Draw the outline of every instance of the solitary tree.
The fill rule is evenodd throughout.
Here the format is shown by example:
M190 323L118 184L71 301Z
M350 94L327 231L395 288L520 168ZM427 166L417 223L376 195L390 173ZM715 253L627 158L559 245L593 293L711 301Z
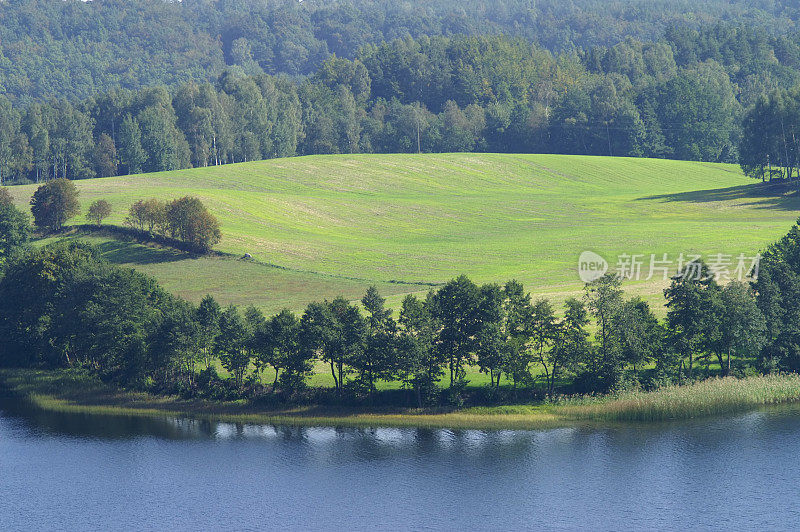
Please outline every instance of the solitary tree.
M186 196L170 202L167 206L166 213L169 229L172 236L188 244L195 249L202 252L208 252L221 238L219 223L198 198Z
M87 218L92 221L98 226L102 226L102 221L110 215L112 211L111 203L103 199L99 199L94 201L90 206L87 212Z
M61 178L53 180L39 187L34 194L31 200L31 208L36 226L45 231L57 231L61 229L66 221L79 214L78 191L74 184L69 180Z

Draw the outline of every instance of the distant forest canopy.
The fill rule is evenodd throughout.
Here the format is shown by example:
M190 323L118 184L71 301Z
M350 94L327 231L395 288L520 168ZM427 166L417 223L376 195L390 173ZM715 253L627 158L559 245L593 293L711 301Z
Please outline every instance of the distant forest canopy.
M800 8L789 2L698 2L506 1L484 6L479 2L263 2L186 0L180 3L148 2L19 0L0 3L0 183L35 181L60 177L73 179L203 166L287 156L328 153L433 152L480 151L636 156L738 162L745 114L763 95L800 86L800 35L794 32Z
M174 85L191 80L210 81L232 64L270 74L307 75L314 73L330 54L353 59L364 45L423 36L501 34L520 37L554 52L587 50L595 46L613 46L629 37L645 41L665 39L675 42L684 40L681 35L669 35L678 27L682 33L718 23L749 28L795 42L800 6L793 0L501 0L420 0L406 1L348 0L187 0L179 1L145 0L0 0L0 90L13 99L25 100L58 97L85 97L117 87L133 89L159 84Z

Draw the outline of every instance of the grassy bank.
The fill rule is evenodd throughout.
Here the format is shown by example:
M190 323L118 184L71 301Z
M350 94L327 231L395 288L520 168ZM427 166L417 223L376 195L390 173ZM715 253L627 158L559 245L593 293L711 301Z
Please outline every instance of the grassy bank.
M686 419L745 411L763 406L800 401L800 375L753 377L744 380L716 379L681 387L669 387L653 392L628 392L612 396L573 398L549 404L476 407L457 410L374 409L310 406L275 409L268 409L244 401L216 402L165 397L115 389L82 372L68 371L0 370L0 385L12 394L26 397L41 408L53 411L109 415L152 416L178 416L238 423L300 425L310 426L405 427L494 430L507 429L542 429L582 424L625 422L644 422Z

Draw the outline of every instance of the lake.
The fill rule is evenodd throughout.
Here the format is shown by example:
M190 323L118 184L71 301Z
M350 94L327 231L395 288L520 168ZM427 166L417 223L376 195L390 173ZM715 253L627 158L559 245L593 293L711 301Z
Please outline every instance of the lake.
M60 414L37 411L18 399L0 399L0 528L6 530L40 529L95 530L253 530L257 529L346 530L404 529L485 530L532 529L790 529L800 524L800 410L787 407L711 420L639 426L496 432L398 429L350 429L255 426L185 420Z

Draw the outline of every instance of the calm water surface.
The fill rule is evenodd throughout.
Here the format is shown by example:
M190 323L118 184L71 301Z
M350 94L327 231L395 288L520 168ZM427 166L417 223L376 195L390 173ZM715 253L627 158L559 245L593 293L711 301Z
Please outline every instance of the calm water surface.
M710 421L601 429L581 428L530 432L496 432L436 430L299 428L208 423L181 419L150 419L42 413L16 400L0 399L0 530L254 530L258 529L347 530L402 529L593 529L792 529L800 526L800 412L792 409L772 410Z

